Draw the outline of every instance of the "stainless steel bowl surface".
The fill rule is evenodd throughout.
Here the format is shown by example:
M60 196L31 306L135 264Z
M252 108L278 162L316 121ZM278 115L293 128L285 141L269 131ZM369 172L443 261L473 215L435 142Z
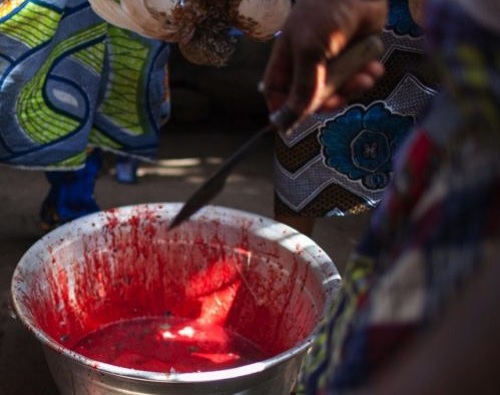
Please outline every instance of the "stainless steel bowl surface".
M333 262L312 240L289 227L258 215L223 207L207 206L186 223L170 232L166 228L181 207L181 203L157 203L123 207L90 215L62 226L37 241L20 260L13 275L11 288L14 309L18 317L42 344L49 367L62 395L116 395L120 394L213 395L288 395L294 384L302 358L314 338L314 332L326 308L339 288L340 277ZM232 368L200 372L158 372L120 367L85 357L68 347L68 341L95 329L94 321L102 320L104 306L119 295L130 307L130 317L143 315L151 299L148 294L162 295L159 309L167 308L174 313L201 314L207 292L186 291L179 287L213 271L213 265L221 263L209 256L229 256L241 262L235 273L239 282L238 293L226 307L219 307L216 313L232 326L256 343L263 343L273 351L270 357L253 363ZM106 310L111 320L124 317L109 313L113 308ZM195 303L200 308L188 310ZM220 292L220 285L214 291Z

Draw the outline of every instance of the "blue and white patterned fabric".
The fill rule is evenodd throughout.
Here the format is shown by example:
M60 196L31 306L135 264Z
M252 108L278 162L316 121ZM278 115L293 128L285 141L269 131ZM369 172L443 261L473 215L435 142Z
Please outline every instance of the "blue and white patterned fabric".
M363 212L376 205L392 176L392 157L407 135L411 127L423 112L436 92L436 80L433 74L428 72L423 51L424 40L421 29L412 19L406 0L391 0L388 21L382 36L385 49L382 59L386 69L385 75L379 82L376 88L352 104L332 113L314 115L302 123L289 135L278 138L276 144L275 189L275 212L284 215L318 217L342 215Z

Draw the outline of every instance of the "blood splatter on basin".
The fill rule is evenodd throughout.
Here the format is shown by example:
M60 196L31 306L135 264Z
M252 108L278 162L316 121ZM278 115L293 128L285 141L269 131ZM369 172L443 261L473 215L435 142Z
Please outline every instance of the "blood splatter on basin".
M340 278L334 264L313 241L284 225L256 215L222 207L208 206L187 223L169 232L166 226L181 207L179 203L130 206L90 215L58 228L34 244L20 260L12 280L12 295L15 310L21 320L41 342L51 371L62 394L112 395L117 394L289 394L299 368L301 358L313 339L316 326L339 286Z

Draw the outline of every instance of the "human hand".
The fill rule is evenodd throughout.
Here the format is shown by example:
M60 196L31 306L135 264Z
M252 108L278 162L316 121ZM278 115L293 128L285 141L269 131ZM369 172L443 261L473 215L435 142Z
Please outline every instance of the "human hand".
M286 106L300 119L320 109L332 110L342 104L350 94L371 88L377 79L383 72L383 66L376 60L367 63L361 71L357 72L343 85L342 89L325 96L327 89L327 66L353 39L381 31L385 23L387 12L387 0L298 0L283 28L281 36L277 38L264 74L263 84L265 88L263 92L271 114Z

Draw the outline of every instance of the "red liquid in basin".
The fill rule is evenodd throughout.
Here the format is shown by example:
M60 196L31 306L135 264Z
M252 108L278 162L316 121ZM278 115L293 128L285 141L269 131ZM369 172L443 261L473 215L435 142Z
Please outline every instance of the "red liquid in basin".
M243 337L218 325L202 324L196 321L169 317L171 318L142 318L128 320L109 325L89 334L72 347L74 351L91 359L121 367L158 372L204 372L231 368L248 364L270 357Z
M243 221L233 228L214 222L186 228L186 232L168 233L166 223L155 210L141 212L125 221L109 210L103 224L95 223L95 230L54 239L44 252L48 255L42 265L37 255L34 267L17 276L25 281L23 301L35 325L60 347L72 350L92 360L126 368L163 373L175 372L202 372L234 368L270 358L293 348L307 337L318 321L322 307L324 290L315 273L315 268L305 260L300 244L292 251L281 248L279 242L261 239L245 229L253 223ZM281 233L272 237L286 240L289 234Z

